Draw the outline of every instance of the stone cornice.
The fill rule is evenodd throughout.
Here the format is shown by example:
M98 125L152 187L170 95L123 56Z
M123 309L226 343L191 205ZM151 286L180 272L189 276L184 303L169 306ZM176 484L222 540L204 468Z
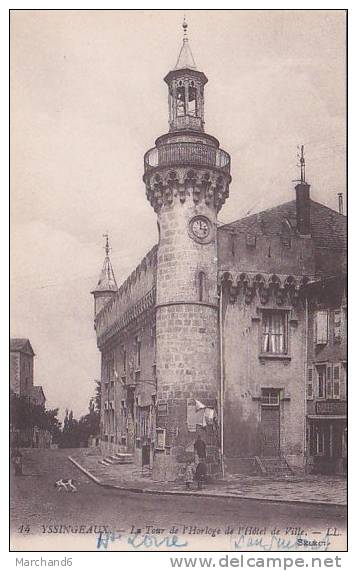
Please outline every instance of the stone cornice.
M229 174L222 173L222 170L211 167L198 168L191 165L181 166L177 168L167 167L158 167L160 172L152 173L145 176L146 190L146 195L155 212L159 212L163 206L172 204L176 198L180 203L184 203L190 196L196 205L202 201L209 205L215 207L219 212L229 195L229 185L231 178Z
M281 306L287 301L293 305L298 302L302 288L308 283L310 278L308 276L280 274L276 274L252 272L233 272L225 270L219 270L219 285L228 289L230 303L235 303L239 295L243 296L245 303L250 304L255 296L258 296L260 303L265 306L274 295L276 304Z

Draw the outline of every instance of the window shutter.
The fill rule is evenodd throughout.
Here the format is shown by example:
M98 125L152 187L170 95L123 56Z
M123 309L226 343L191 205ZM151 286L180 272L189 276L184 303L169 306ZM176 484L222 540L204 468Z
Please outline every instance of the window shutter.
M327 373L326 392L326 397L327 399L331 399L333 397L332 377L332 366L328 365L330 366L327 366Z
M340 370L340 398L342 399L346 399L347 393L347 371L346 366L342 365L342 366Z
M311 367L309 367L307 371L307 398L308 400L312 400L314 396L313 383L313 368Z
M341 328L342 324L341 315L341 310L334 310L334 340L336 343L341 341Z
M317 344L317 313L315 313L313 319L313 335L314 343Z
M328 340L328 314L327 310L322 310L317 312L316 317L316 344L326 344Z
M340 398L340 365L338 364L339 365L334 365L333 370L333 398L338 399Z

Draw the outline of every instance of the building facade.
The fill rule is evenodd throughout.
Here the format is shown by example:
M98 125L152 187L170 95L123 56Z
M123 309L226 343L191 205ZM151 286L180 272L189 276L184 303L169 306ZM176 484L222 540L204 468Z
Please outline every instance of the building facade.
M316 473L347 473L347 318L346 285L345 273L341 271L341 275L318 280L309 286L309 310L307 388L307 439L308 443L307 458L309 472Z
M13 392L19 396L24 397L28 397L33 404L38 405L45 405L46 399L42 386L38 385L34 385L34 360L35 354L29 340L21 338L12 338L10 341L10 387Z
M97 287L93 291L95 303L95 328L101 357L102 391L101 436L103 453L131 453L136 463L150 466L156 479L172 480L178 477L200 433L206 445L206 461L209 474L218 475L224 467L241 471L304 470L310 453L314 422L307 394L308 376L314 357L310 349L310 320L315 302L309 301L320 281L335 275L344 265L345 247L342 243L346 233L344 216L311 200L309 186L305 181L303 156L301 162L301 179L296 186L294 197L280 206L223 226L218 224L217 215L229 195L230 176L230 156L221 148L218 140L204 131L204 89L208 79L196 66L188 42L185 23L183 42L175 68L165 76L169 99L169 132L159 137L144 157L144 180L146 195L157 217L160 240L118 289L109 257L109 244ZM331 247L326 251L324 237L326 231L331 232Z

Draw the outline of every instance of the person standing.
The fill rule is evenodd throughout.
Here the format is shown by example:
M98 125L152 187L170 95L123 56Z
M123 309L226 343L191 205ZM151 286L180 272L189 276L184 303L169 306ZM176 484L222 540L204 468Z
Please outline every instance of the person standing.
M201 460L205 460L206 458L206 445L200 434L198 434L197 438L194 444L194 449L199 461Z
M19 449L15 447L12 451L11 455L11 459L14 467L15 475L22 475L22 455Z

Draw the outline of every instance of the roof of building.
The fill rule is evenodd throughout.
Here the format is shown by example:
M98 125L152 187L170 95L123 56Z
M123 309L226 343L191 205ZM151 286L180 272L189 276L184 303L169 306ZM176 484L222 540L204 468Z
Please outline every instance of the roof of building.
M31 387L31 391L30 395L31 399L37 403L40 403L46 400L46 399L42 386L38 385L34 385L36 386Z
M29 339L25 338L11 338L10 341L10 351L13 352L19 352L28 354L34 356L35 354L32 347L30 342Z
M283 232L283 222L287 223L286 228L290 228L294 233L296 229L296 202L293 200L277 206L235 221L220 227L219 231L231 231L239 233L270 236L275 235L281 235ZM326 206L311 200L311 236L314 242L317 247L337 251L345 250L347 245L346 218L347 217Z
M118 288L109 256L107 255L105 258L103 265L97 285L93 290L92 293L101 292L117 292Z

